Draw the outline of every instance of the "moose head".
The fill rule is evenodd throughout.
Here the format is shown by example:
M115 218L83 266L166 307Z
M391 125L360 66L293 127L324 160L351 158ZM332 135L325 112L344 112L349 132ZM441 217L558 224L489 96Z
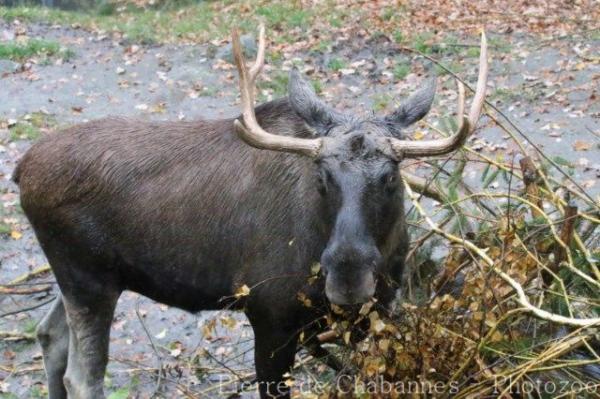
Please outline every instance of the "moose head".
M458 82L458 129L451 136L437 140L411 141L403 139L402 130L424 117L430 109L434 98L436 82L433 78L404 101L389 115L381 117L374 116L362 117L337 111L319 99L310 85L294 68L289 75L288 99L292 108L303 120L314 136L309 138L281 135L266 131L259 125L254 111L256 79L264 64L265 44L265 31L261 25L259 33L259 44L256 62L249 68L245 66L237 30L233 31L233 52L238 71L243 113L242 120L234 121L236 132L247 144L260 149L293 153L312 158L316 164L317 174L315 189L320 193L326 214L322 217L331 224L329 241L320 259L326 280L325 287L326 295L331 302L340 305L366 302L375 292L378 277L382 272L385 242L396 223L404 223L403 187L399 172L399 164L403 159L447 154L461 147L478 120L484 102L488 68L486 37L482 35L480 59L480 70L474 98L468 117L464 115L464 86Z

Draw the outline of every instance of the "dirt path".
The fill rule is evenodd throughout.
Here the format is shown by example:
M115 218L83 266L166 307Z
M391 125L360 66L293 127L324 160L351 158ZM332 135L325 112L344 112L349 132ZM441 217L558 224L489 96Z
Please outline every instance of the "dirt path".
M114 43L108 38L75 29L34 24L26 27L27 36L57 41L76 53L71 60L63 62L53 59L46 65L25 65L21 71L0 77L0 220L8 229L0 238L0 283L5 284L47 263L18 205L17 187L9 180L16 162L31 144L31 140L18 138L8 127L16 121L28 124L36 122L42 135L54 128L105 116L118 115L157 119L215 118L235 115L237 111L234 74L229 65L213 58L210 46L166 46L144 47ZM600 171L600 65L596 57L600 52L600 42L565 39L542 44L525 37L492 36L496 43L491 50L494 60L490 82L490 99L519 125L532 141L561 163L570 164L573 178L585 186L591 195L598 195ZM243 316L220 312L207 312L195 315L155 303L132 293L124 293L119 302L111 335L111 360L107 378L108 391L137 393L138 397L146 397L154 391L157 368L161 366L165 374L162 387L164 397L182 396L186 392L219 397L219 380L231 375L231 369L241 375L252 373L252 332ZM283 68L288 68L293 62L312 74L312 80L321 80L323 96L339 107L368 112L373 108L392 109L394 101L417 85L429 63L399 51L385 41L336 43L326 53L284 54ZM0 392L10 392L15 397L43 397L45 376L41 370L40 349L31 339L0 340ZM515 146L497 126L479 130L469 144L490 156L510 158ZM0 331L29 335L48 308L47 304L30 311L0 317ZM50 291L33 295L0 296L0 314L43 304L57 291L53 284ZM441 54L443 61L460 69L460 75L475 81L476 58L461 52ZM454 86L447 76L442 76L436 108L429 120L454 110L452 103ZM277 66L267 71L271 81L263 93L264 97L279 96ZM477 186L482 172L475 162L467 171L468 180ZM403 80L394 77L394 66L401 62L412 63ZM344 66L335 73L324 69L336 58L345 59ZM410 164L412 171L426 175L430 172L423 163ZM11 33L17 28L0 20L0 31ZM53 282L52 275L44 274L29 282ZM433 137L429 128L420 127L411 131ZM159 349L154 352L144 326ZM209 329L212 319L217 321L215 330Z

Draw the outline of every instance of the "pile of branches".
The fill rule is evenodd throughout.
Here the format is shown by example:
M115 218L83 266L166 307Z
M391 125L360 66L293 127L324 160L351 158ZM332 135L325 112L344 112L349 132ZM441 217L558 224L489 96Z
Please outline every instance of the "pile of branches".
M404 297L393 314L383 314L372 302L362 307L358 321L331 321L331 327L339 341L332 350L344 357L345 368L329 381L330 393L337 397L396 397L419 396L464 398L485 397L598 397L600 393L600 231L600 205L588 194L554 161L540 151L534 157L528 156L515 134L521 133L515 125L508 127L496 118L497 114L488 113L492 121L511 135L523 153L505 161L491 159L467 146L451 160L431 161L435 176L428 184L440 203L429 213L409 185L404 185L413 206L408 215L413 229L413 246L409 256L410 267L403 287ZM485 164L478 189L469 188L462 179L466 164L476 160ZM431 261L432 247L447 249L439 265ZM502 181L503 188L491 191L487 187L494 181ZM452 173L445 169L452 164Z

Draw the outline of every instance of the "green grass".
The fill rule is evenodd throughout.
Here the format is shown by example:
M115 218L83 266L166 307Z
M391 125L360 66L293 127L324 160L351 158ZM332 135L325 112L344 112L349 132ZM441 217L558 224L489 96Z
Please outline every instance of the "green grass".
M270 81L264 81L260 82L259 87L259 91L266 90L271 92L275 98L284 96L287 93L288 75L286 72L276 72L272 74Z
M272 26L277 28L288 27L295 28L305 26L309 22L310 16L309 11L305 9L299 9L291 5L285 4L278 4L277 3L266 6L257 7L256 14L265 18L267 23Z
M73 51L62 48L58 42L45 40L31 39L23 43L12 41L0 43L0 59L6 59L21 62L34 57L49 58L54 56L69 59L73 57L74 55Z
M422 33L417 35L413 39L413 48L418 51L425 54L431 54L433 51L432 47L429 43L429 40L434 36L429 33Z
M400 30L395 30L392 35L395 42L395 43L400 44L404 43L405 37L404 33Z
M40 138L42 133L42 129L47 129L54 128L58 125L56 119L51 115L40 112L35 112L25 116L13 126L9 128L9 141L26 140L36 140Z
M207 2L203 1L181 7L174 4L147 8L142 9L129 6L117 11L115 7L108 2L86 12L76 12L34 7L0 7L0 19L10 21L15 19L34 22L47 22L55 24L69 25L76 24L88 29L99 30L110 32L121 32L127 40L144 44L172 42L182 39L195 42L204 42L217 38L228 38L233 25L244 31L254 31L258 21L264 21L267 29L283 31L310 26L314 18L313 10L283 1L276 1L253 7L248 11L236 10L243 6L229 0ZM226 7L238 7L222 13L222 9Z
M480 53L480 49L477 47L469 47L466 53L467 58L468 57L475 58L479 57Z
M332 58L328 63L328 65L327 65L329 69L336 72L344 68L345 68L346 63L345 65L344 61L339 58Z
M317 42L315 46L313 46L312 50L314 51L318 51L323 53L327 52L330 48L332 44L331 40L323 39Z
M393 73L395 79L398 80L403 80L410 72L410 64L409 64L405 62L399 62L394 66Z
M11 231L11 227L7 224L0 220L0 237L2 236L6 236L10 235Z
M463 71L464 70L464 66L462 63L457 60L455 60L450 63L450 64L445 66L449 69L449 70L455 73L459 73ZM438 65L437 64L434 68L436 75L441 76L448 74L448 73L445 69Z
M375 112L379 112L385 110L388 106L392 99L389 94L376 94L372 97L373 101L373 109Z
M397 12L395 7L385 7L382 12L381 14L381 18L385 21L390 21L394 16Z
M36 140L40 138L41 134L40 129L32 125L27 123L20 122L10 128L9 139L10 141L25 140Z
M311 81L313 88L314 89L316 94L321 94L321 93L323 89L322 84L320 80L315 80Z

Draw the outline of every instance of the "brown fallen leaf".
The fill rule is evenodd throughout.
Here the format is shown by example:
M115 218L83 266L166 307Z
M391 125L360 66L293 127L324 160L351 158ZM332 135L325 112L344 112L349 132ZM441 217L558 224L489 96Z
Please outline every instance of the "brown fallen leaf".
M587 142L581 140L577 140L573 143L573 147L575 151L586 151L590 149L591 148L591 144Z

